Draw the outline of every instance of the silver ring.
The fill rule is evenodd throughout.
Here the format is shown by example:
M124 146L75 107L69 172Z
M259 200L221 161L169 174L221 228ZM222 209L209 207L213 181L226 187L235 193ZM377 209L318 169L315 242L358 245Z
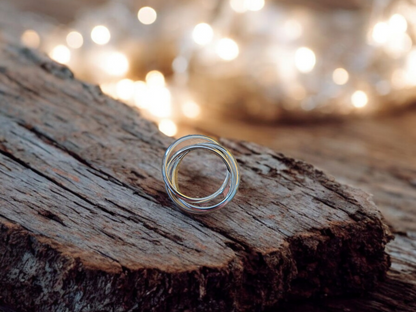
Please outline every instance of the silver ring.
M166 151L163 158L162 167L162 172L166 190L171 199L177 207L186 212L196 214L205 214L220 209L230 202L234 197L238 189L240 181L240 172L236 161L232 154L227 149L211 138L203 135L189 135L181 138L172 143ZM179 191L178 176L179 165L186 155L196 149L203 149L211 151L217 154L223 161L227 169L226 177L220 188L212 194L202 198L195 198L187 196ZM217 199L222 193L224 197L222 200Z

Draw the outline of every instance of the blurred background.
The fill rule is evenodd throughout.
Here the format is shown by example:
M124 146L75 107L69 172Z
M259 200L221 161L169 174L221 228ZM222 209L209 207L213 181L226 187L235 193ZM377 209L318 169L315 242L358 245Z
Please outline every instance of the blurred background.
M254 141L298 158L306 160L334 175L340 180L362 188L375 196L375 200L391 224L400 225L405 230L416 230L415 204L416 200L416 113L413 105L416 92L416 1L303 0L290 1L284 0L176 0L70 0L1 0L0 5L0 35L6 39L47 54L57 62L67 65L78 78L100 86L103 92L134 108L147 118L156 122L164 134L177 137L192 132Z
M4 0L1 5L3 30L11 37L27 47L41 50L56 61L70 67L78 78L99 85L104 93L140 110L142 114L158 123L161 131L170 136L187 131L185 127L194 126L210 131L217 128L218 124L238 121L251 124L298 123L340 120L391 112L403 108L412 102L416 93L416 51L413 47L416 28L416 5L411 1L391 1L387 0L365 1L348 0L344 1L224 0L171 1L105 0L72 1L54 0Z

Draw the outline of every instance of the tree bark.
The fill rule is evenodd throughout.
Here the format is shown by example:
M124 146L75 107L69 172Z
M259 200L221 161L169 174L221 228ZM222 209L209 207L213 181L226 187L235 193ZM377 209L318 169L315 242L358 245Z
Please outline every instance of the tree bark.
M251 143L221 139L221 143L231 150L236 157L242 172L241 187L234 201L222 211L206 216L189 216L176 211L165 192L160 170L161 157L172 140L159 133L155 125L141 117L137 111L103 95L99 88L76 80L68 69L32 51L2 42L0 52L0 294L3 303L24 311L137 311L230 310L241 311L274 307L285 299L360 292L374 287L384 277L390 262L383 248L391 236L377 209L366 193L337 182L312 166ZM185 189L196 185L202 193L213 186L188 170L182 170ZM204 168L205 164L196 158L193 168ZM210 171L221 174L215 165Z

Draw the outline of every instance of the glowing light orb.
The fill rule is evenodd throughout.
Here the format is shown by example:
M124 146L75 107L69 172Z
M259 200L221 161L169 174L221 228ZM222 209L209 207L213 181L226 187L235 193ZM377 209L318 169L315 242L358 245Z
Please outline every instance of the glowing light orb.
M148 72L146 76L146 81L149 86L154 87L161 87L165 86L165 80L164 75L160 72L156 70L155 70Z
M333 81L338 85L343 85L347 83L349 79L349 75L347 71L343 68L338 68L334 70L333 75Z
M407 23L406 19L401 15L399 14L395 14L391 16L388 23L391 32L406 32L408 26Z
M141 109L144 109L148 108L149 103L148 96L148 88L145 82L141 81L136 81L134 84L134 101L136 106Z
M197 44L201 45L205 45L209 43L212 39L214 34L211 26L205 23L199 23L201 24L196 25L193 31L192 35L193 39Z
M142 24L147 25L153 24L156 20L157 18L157 14L155 10L153 8L149 7L142 7L138 12L138 19Z
M57 62L63 64L68 64L71 58L71 53L69 49L65 46L63 45L59 45L55 47L54 47L50 54L50 57Z
M316 63L316 57L314 52L310 49L305 47L300 47L295 53L295 65L298 70L303 73L307 73L312 71Z
M21 42L28 47L33 48L38 48L40 44L40 38L39 34L35 31L31 29L27 29L29 30L24 31L22 35L21 36Z
M159 130L166 135L172 137L170 136L174 136L177 132L177 127L175 123L172 120L168 119L164 119L159 122Z
M364 91L358 90L354 92L351 97L351 101L354 107L359 108L365 107L366 106L368 102L368 98L366 93Z
M226 61L230 61L238 57L239 53L239 48L236 42L233 40L229 38L223 38L217 43L216 48L216 52L218 56L222 59Z
M107 44L110 40L111 39L111 35L109 30L106 26L100 25L98 25L93 28L91 32L91 38L93 41L95 43L99 45L103 45Z
M246 11L247 11L246 0L230 0L230 6L234 11L238 13L242 13Z
M126 100L126 101L132 98L134 93L134 83L132 80L128 79L121 79L116 85L116 93L119 99Z
M103 58L103 62L101 65L103 69L107 74L118 77L124 76L128 71L129 69L129 62L126 56L123 54L119 52L111 52L111 53L107 55Z
M83 46L83 37L79 32L75 31L71 31L66 37L66 40L67 44L70 48L77 49Z
M375 43L380 44L386 43L389 37L389 27L387 23L383 22L379 22L373 27L372 34L372 39L373 39Z
M199 105L193 102L189 101L182 104L181 107L183 114L187 117L191 119L193 119L197 118L200 114L201 109L200 109Z
M163 87L149 87L147 95L147 101L146 105L148 109L151 114L157 117L164 118L171 116L171 96L170 92L167 88Z

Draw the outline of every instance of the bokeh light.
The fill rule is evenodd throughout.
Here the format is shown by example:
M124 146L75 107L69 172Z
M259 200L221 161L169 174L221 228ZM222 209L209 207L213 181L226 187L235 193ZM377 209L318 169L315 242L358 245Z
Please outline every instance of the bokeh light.
M165 86L165 80L164 75L160 72L156 70L155 70L148 72L146 76L146 82L149 86L154 87L161 87Z
M55 47L54 47L50 54L50 57L57 62L63 64L68 64L71 58L71 53L69 49L65 46L63 45L59 45Z
M246 0L246 6L248 10L253 11L259 11L264 7L265 3L265 1L263 0Z
M158 127L160 131L166 135L171 137L175 135L177 132L177 127L175 123L172 120L168 119L164 119L159 122L159 126Z
M106 26L100 25L98 25L93 28L91 32L91 38L93 42L99 45L103 45L107 44L110 40L111 39L111 35L109 30Z
M219 41L216 46L216 52L219 57L224 60L229 61L234 60L239 54L239 48L236 42L233 40L229 38L224 38L220 40Z
M138 19L142 24L147 25L153 24L156 20L157 18L157 14L155 10L153 8L149 7L142 7L138 12Z
M134 83L132 80L128 79L121 79L116 85L116 91L117 97L121 99L126 101L129 100L133 97L134 93Z
M295 56L295 65L298 70L303 73L307 73L312 71L316 63L316 59L315 54L312 50L306 47L301 47L296 51Z
M68 46L73 49L77 49L83 46L83 37L79 32L75 31L71 31L66 37L66 41Z
M364 91L358 90L352 94L351 99L352 104L357 108L361 108L366 106L368 102L368 98L366 93Z
M25 45L30 48L34 48L35 49L39 47L40 45L40 38L39 34L35 31L31 29L27 29L29 30L24 31L22 35L21 36L21 42Z
M347 71L343 68L338 68L334 70L333 75L333 81L338 85L343 85L347 83L349 79L349 75Z
M379 22L373 27L372 36L373 41L378 44L382 44L386 42L388 40L389 34L389 27L387 23L383 22Z
M147 109L150 102L148 99L149 95L148 94L148 88L145 82L143 81L136 81L134 84L134 102L137 107L141 109Z
M120 77L124 75L128 72L129 68L129 62L127 58L123 53L117 52L111 52L105 55L104 56L101 65L104 71L108 74L112 76Z
M391 32L399 33L402 32L406 32L408 26L407 23L406 19L400 14L395 14L391 16L391 17L388 24Z
M169 90L165 87L150 87L147 92L147 96L146 100L147 100L146 106L151 114L156 117L162 118L169 117L171 114L172 107L171 106L171 95Z
M199 23L201 24L196 25L193 31L192 35L193 39L197 44L201 45L205 45L212 41L213 35L213 30L211 26L205 23Z
M194 102L190 101L189 101L182 104L181 107L183 115L191 119L193 119L197 118L200 114L201 110L199 105Z

